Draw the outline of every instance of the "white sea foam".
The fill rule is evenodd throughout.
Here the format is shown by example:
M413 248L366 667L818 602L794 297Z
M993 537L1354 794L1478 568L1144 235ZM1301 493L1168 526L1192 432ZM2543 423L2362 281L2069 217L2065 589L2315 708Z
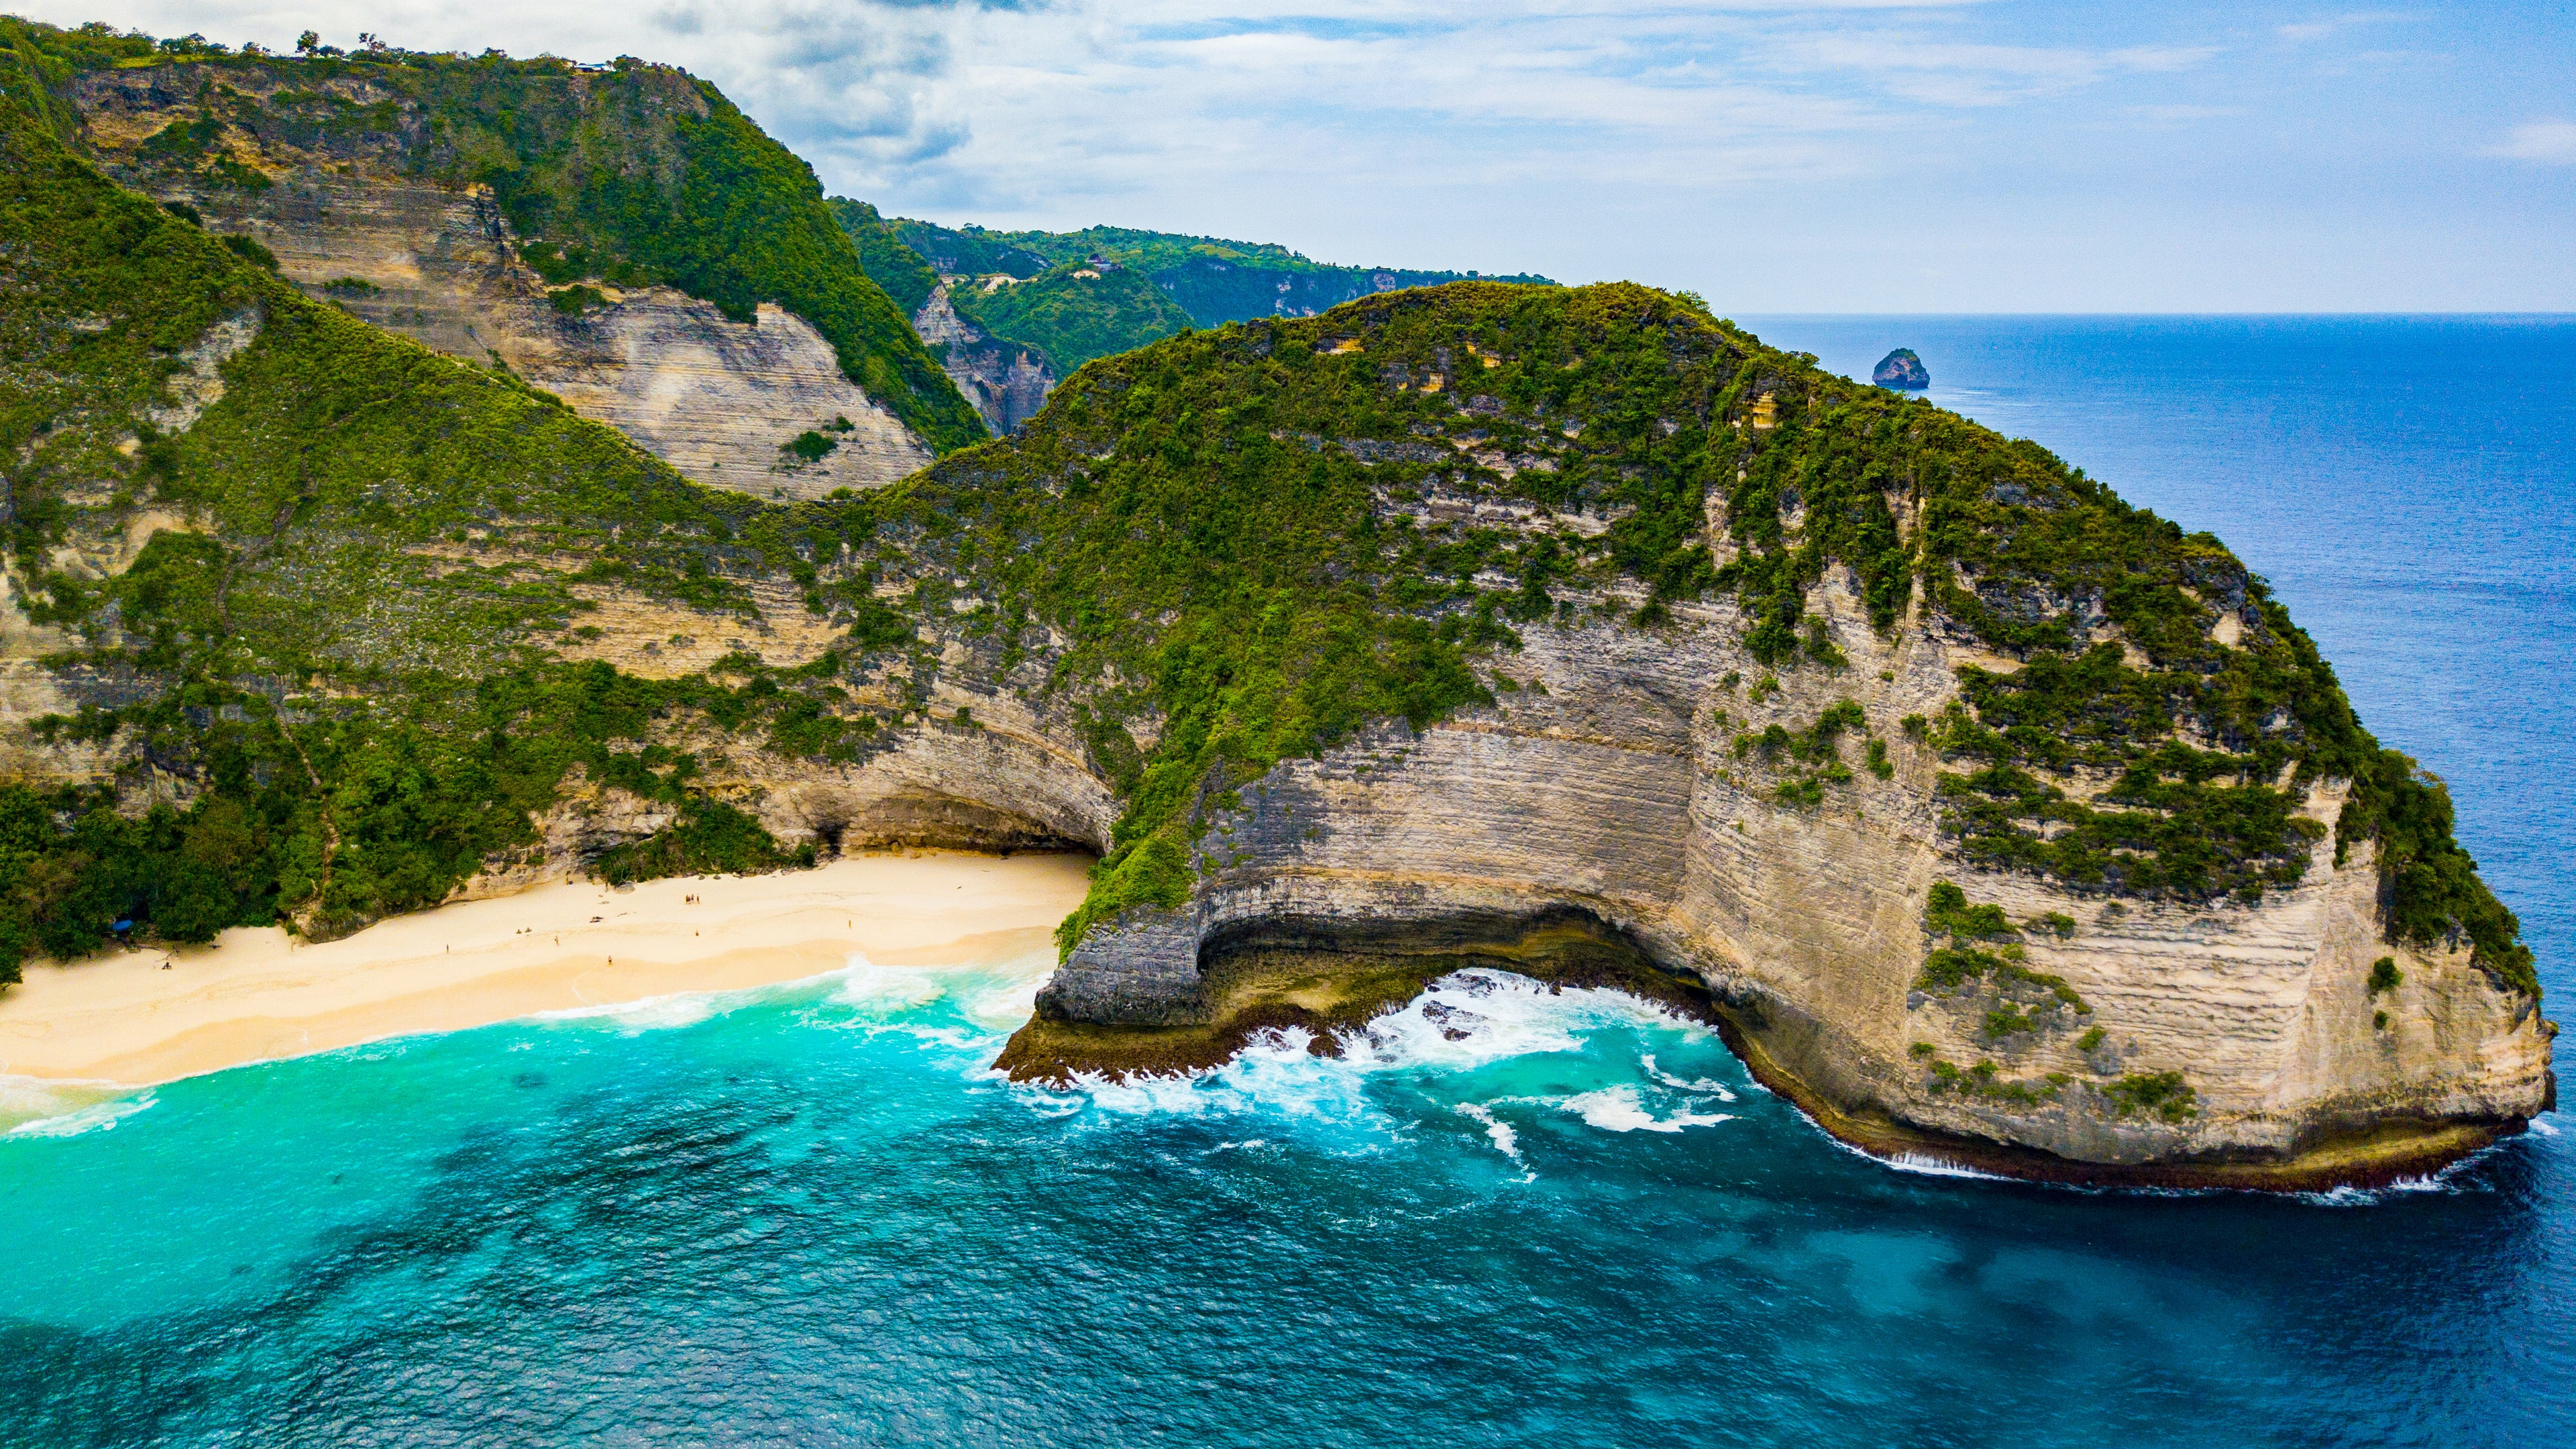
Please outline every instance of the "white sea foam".
M1338 1056L1315 1056L1312 1034L1298 1027L1263 1033L1226 1064L1181 1076L1077 1079L1070 1092L1025 1085L1014 1089L1034 1111L1071 1117L1088 1107L1111 1119L1156 1114L1197 1117L1257 1112L1332 1150L1375 1152L1407 1137L1409 1119L1390 1112L1371 1096L1373 1082L1387 1078L1414 1078L1437 1094L1437 1079L1532 1055L1580 1053L1599 1032L1649 1030L1705 1041L1706 1029L1621 992L1586 989L1561 990L1509 973L1478 969L1441 977L1404 1008L1337 1037ZM1565 1096L1492 1098L1452 1108L1484 1126L1488 1139L1506 1158L1526 1168L1519 1132L1493 1114L1502 1105L1571 1110L1605 1130L1673 1133L1730 1120L1725 1114L1649 1110L1637 1084L1594 1092L1581 1107ZM1672 1089L1705 1098L1730 1096L1719 1082L1681 1082Z
M947 988L928 972L917 968L877 966L862 953L852 953L840 975L840 984L831 997L836 1004L856 1007L879 1014L909 1011L928 1005L943 996Z
M1567 1097L1557 1104L1560 1110L1578 1115L1589 1126L1619 1134L1641 1130L1663 1133L1678 1133L1689 1127L1710 1126L1734 1119L1732 1114L1703 1114L1682 1112L1660 1119L1645 1107L1638 1087L1628 1084L1619 1084Z
M676 993L625 1002L563 1009L534 1013L528 1019L542 1022L596 1024L630 1034L689 1026L703 1021L717 1013L717 993Z
M0 1073L0 1125L0 1129L67 1115L89 1107L128 1095L133 1089L129 1084L73 1079L44 1078Z
M1339 1056L1313 1055L1314 1034L1297 1026L1260 1034L1225 1065L1179 1076L1077 1077L1074 1087L1109 1112L1197 1114L1275 1107L1295 1115L1329 1115L1363 1107L1366 1077L1398 1071L1454 1072L1529 1053L1581 1051L1589 1032L1613 1024L1673 1024L1675 1020L1632 998L1605 991L1552 992L1541 983L1505 973L1476 970L1440 978L1409 1006L1338 1037Z
M1074 1086L1095 1106L1111 1114L1199 1116L1254 1112L1288 1118L1368 1123L1382 1118L1365 1096L1366 1070L1349 1060L1317 1057L1308 1050L1315 1038L1304 1029L1290 1028L1256 1037L1232 1061L1213 1069L1184 1076L1134 1076L1116 1081L1094 1076L1078 1077Z
M1641 1055L1641 1064L1651 1078L1661 1084L1674 1089L1717 1096L1721 1101L1732 1103L1737 1100L1736 1095L1728 1086L1713 1079L1702 1078L1685 1080L1660 1069L1653 1054Z
M1850 1148L1855 1154L1897 1171L1927 1176L1995 1182L2008 1182L2014 1179L1970 1167L1929 1154L1909 1152L1884 1157Z
M952 988L952 993L969 1016L985 1026L1007 1033L1034 1016L1036 994L1046 978L1046 971L1017 971L997 979L980 977L971 989Z
M1501 1121L1484 1105L1473 1103L1460 1103L1455 1106L1455 1111L1483 1124L1486 1134L1497 1150L1514 1163L1525 1165L1518 1148L1517 1133L1513 1127Z
M1681 1030L1694 1039L1705 1035L1705 1029L1630 995L1601 989L1555 989L1535 980L1503 972L1478 969L1454 973L1433 982L1417 1000L1343 1038L1347 1056L1365 1068L1458 1070L1518 1056L1581 1050L1591 1035L1603 1029L1649 1027Z
M147 1090L138 1095L93 1103L70 1112L21 1123L4 1134L11 1137L70 1138L96 1131L112 1130L124 1119L150 1109L156 1104L155 1093Z
M2491 1144L2428 1175L2403 1178L2375 1187L2340 1186L2319 1192L2301 1193L2296 1196L2314 1205L2333 1207L2372 1207L2391 1198L2425 1193L2448 1194L2471 1191L2470 1183L2461 1180L2471 1165L2497 1148Z

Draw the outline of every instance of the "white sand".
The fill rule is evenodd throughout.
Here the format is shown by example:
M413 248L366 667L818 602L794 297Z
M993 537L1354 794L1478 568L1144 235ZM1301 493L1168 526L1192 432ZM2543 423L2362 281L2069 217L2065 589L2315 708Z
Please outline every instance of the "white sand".
M0 1076L145 1085L248 1063L340 1048L390 1036L467 1028L545 1011L614 1004L680 992L728 990L799 979L842 968L857 951L879 965L994 965L1051 950L1051 930L1085 895L1087 855L989 856L928 852L851 857L811 870L745 877L664 880L615 891L593 883L561 883L388 920L340 941L303 945L276 928L228 930L210 947L121 951L70 966L29 965L23 983L0 991Z

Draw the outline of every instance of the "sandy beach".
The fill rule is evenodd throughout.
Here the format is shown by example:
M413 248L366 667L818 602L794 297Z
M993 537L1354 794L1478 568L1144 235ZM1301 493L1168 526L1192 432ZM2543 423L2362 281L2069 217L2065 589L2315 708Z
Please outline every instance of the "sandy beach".
M467 1028L541 1012L622 1003L681 992L741 989L839 970L857 952L879 965L987 965L1050 951L1052 928L1082 900L1089 856L924 853L853 856L807 871L740 877L670 879L614 890L593 882L561 883L388 920L337 942L301 944L277 928L229 930L210 946L122 951L68 966L29 964L23 983L0 991L0 1076L143 1086L247 1063L326 1051L392 1036Z

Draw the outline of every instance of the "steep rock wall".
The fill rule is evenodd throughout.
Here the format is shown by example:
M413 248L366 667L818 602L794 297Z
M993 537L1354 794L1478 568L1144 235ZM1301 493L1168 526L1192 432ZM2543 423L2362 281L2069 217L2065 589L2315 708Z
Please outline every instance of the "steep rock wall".
M191 205L219 232L247 235L271 250L287 279L377 325L479 366L499 364L593 419L614 425L695 481L763 497L812 498L839 487L882 487L928 463L933 453L913 432L844 375L830 345L804 320L766 303L747 324L667 287L593 289L599 300L572 312L560 311L486 188L417 175L398 131L340 136L308 146L229 130L214 144L242 173L155 165L148 142L169 127L193 122L202 109L182 70L156 69L87 73L76 91L89 141L112 172L158 199ZM322 91L356 108L389 105L392 93L361 78L322 82ZM783 450L799 434L819 428L839 444L818 462ZM261 77L253 71L233 77L250 94L261 94Z
M998 436L1012 434L1038 413L1058 380L1043 358L1028 349L1004 342L958 314L948 296L951 286L972 284L967 278L946 277L913 319L916 331L925 343L940 351L947 373Z
M1283 763L1216 820L1205 879L1182 911L1140 911L1081 943L1040 997L1044 1013L1152 1027L1205 1019L1209 944L1260 919L1420 923L1579 909L1628 934L1658 962L1708 983L1757 1066L1848 1137L1885 1151L1925 1150L2006 1170L2058 1175L2077 1162L2108 1178L2189 1182L2328 1180L2419 1169L2460 1149L2457 1122L2500 1128L2540 1110L2549 1096L2549 1028L2530 1002L2474 968L2465 949L2414 950L2381 940L2376 861L2362 849L2338 866L2322 841L2303 884L2254 906L2104 901L2025 874L1967 871L1936 830L1934 751L1899 743L1890 780L1861 776L1846 799L1814 812L1780 805L1712 725L1720 710L1746 726L1803 718L1856 693L1874 723L1934 709L1955 691L1948 668L1976 655L1908 628L1892 649L1864 628L1839 631L1851 674L1796 680L1760 706L1713 681L1756 672L1731 609L1693 609L1651 649L1618 625L1533 630L1513 670L1546 686L1417 732L1397 727L1318 759ZM2064 979L2091 1008L1997 1039L1986 1015L2016 1002L2009 983L1950 993L1922 989L1924 893L1948 877L2022 921L2054 910L2076 922L2067 938L2033 937L2030 968ZM2121 1081L2178 1071L2196 1094L2196 1110L2175 1120L2122 1105ZM1992 1081L1951 1086L1931 1063L1995 1063ZM2366 983L2377 958L2397 961L2404 984L2373 997ZM2321 789L2312 811L2331 820L2341 795Z

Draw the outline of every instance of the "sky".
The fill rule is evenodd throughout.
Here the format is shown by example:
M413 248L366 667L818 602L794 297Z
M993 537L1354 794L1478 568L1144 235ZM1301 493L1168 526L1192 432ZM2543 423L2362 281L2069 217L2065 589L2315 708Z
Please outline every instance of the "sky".
M630 6L507 0L0 0L15 14L284 48L306 27L345 47L366 30L399 47L662 60L710 80L842 193L939 222L1068 229L1101 222L1287 244L1321 261L1638 281L1701 292L1721 314L1944 312L2576 311L2576 1L2447 2L2366 11L2300 3L2044 4L2021 0L1766 0L1689 4L1634 0L1375 0L638 0Z

